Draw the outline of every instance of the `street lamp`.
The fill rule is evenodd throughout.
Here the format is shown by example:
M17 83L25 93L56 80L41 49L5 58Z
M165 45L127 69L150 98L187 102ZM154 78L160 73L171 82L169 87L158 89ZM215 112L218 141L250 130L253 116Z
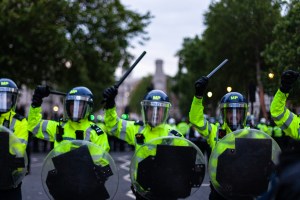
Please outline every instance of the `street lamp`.
M59 107L55 105L54 107L53 105L53 110L54 112L58 112L59 108Z
M207 94L207 95L210 99L212 96L212 92L210 90Z
M231 92L232 91L232 87L228 86L227 88L227 92Z
M68 69L70 69L72 65L71 61L66 61L65 63L65 67Z
M271 71L268 75L269 78L272 79L274 78L274 73L272 72Z

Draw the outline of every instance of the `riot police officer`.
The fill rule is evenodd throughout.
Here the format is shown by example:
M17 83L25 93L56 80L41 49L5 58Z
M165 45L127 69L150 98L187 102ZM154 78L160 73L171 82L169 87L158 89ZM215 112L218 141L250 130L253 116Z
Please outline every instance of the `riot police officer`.
M171 105L169 98L163 91L159 90L152 90L146 94L143 100L141 101L143 121L132 121L124 120L118 117L115 104L115 98L118 93L117 87L113 86L108 88L103 92L103 96L106 101L105 108L105 113L104 117L105 123L108 129L110 134L125 141L129 144L135 146L135 152L144 144L148 142L153 139L165 136L176 136L181 137L183 135L166 123ZM137 199L142 199L142 197L136 192Z
M189 131L190 127L190 126L187 119L186 119L184 116L178 124L177 123L177 128L181 134L182 133L186 138Z
M64 100L64 118L58 122L53 120L42 120L42 110L41 105L44 97L49 96L50 92L50 88L47 86L37 86L34 92L30 109L28 117L28 123L29 129L35 137L46 140L54 142L54 146L57 146L61 141L66 140L84 140L89 141L98 145L108 152L110 148L109 145L106 132L101 128L94 123L91 118L94 100L94 97L91 91L87 88L82 86L76 87L70 90L67 94Z
M230 133L236 130L243 129L246 125L246 117L247 113L248 105L246 98L241 94L237 92L232 92L225 94L222 98L220 103L221 115L223 119L223 124L220 126L211 123L206 119L204 115L203 96L206 88L208 84L208 79L205 75L195 82L195 95L193 99L189 115L190 122L198 131L202 136L206 138L208 143L213 150L219 139L223 138L225 135ZM211 185L211 191L209 199L224 199Z
M27 126L28 126L26 118L20 115L15 112L18 95L19 91L17 86L13 80L5 78L1 78L0 81L0 124L5 127L12 131L15 136L19 139L20 144L17 145L17 150L23 154L25 154L26 149L28 141L28 133ZM5 189L0 189L0 199L13 199L15 200L22 199L21 186L21 182L17 187L13 188ZM6 163L1 163L2 165Z
M257 125L257 129L268 134L269 134L271 137L272 135L271 133L271 135L268 133L270 132L268 126L267 127L267 122L265 118L261 118L259 123Z
M281 85L279 89L277 91L275 95L271 104L270 110L272 118L276 124L278 126L282 129L287 136L289 136L294 139L299 140L300 138L299 132L300 122L300 118L295 114L285 107L286 101L292 88L294 84L297 80L299 76L299 73L295 71L291 70L286 70L288 71L284 71L281 77Z

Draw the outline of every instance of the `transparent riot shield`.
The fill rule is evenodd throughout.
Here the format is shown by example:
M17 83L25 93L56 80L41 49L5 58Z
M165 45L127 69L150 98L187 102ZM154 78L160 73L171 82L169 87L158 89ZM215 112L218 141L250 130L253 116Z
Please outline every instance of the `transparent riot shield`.
M252 199L259 196L268 190L271 175L275 170L274 166L278 163L278 157L281 150L277 143L267 134L255 129L241 129L227 135L218 142L212 152L209 161L209 174L211 182L216 190L227 199Z
M26 148L26 144L21 142L10 130L3 126L0 126L0 189L8 189L17 187L21 182L25 176L27 169L28 160L27 159Z
M49 199L62 200L66 199L79 200L96 200L113 199L116 193L119 184L118 177L118 172L115 164L111 156L99 146L87 141L79 140L75 140L71 141L63 141L50 152L45 159L42 169L42 173L41 175L43 187L49 198Z
M196 192L200 187L203 181L205 174L205 160L203 155L199 148L191 142L183 138L170 136L166 137L161 137L153 140L141 146L135 153L131 161L130 172L131 182L134 188L135 192L147 199L172 199L187 198Z

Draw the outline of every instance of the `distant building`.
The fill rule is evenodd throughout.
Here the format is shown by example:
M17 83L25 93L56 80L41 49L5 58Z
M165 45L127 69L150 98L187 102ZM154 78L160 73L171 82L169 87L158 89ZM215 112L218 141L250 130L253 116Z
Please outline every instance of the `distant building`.
M117 112L121 115L121 114L126 113L128 114L129 97L140 80L138 79L132 78L131 74L128 75L128 76L120 86L118 89L118 94L116 97ZM140 117L135 114L131 113L131 114L130 118L139 119L139 118Z
M172 107L170 111L170 117L174 118L177 120L181 118L181 116L180 111L178 106L179 102L177 96L173 93L170 91L168 91L167 82L168 77L167 76L164 72L163 67L163 60L159 59L158 58L155 62L156 68L154 76L153 74L153 78L152 82L154 87L154 89L158 89L164 91L169 97Z
M154 89L163 90L161 91L167 92L167 78L165 74L164 75L163 66L163 60L159 59L158 58L155 62L156 68L155 73L153 77L153 81Z

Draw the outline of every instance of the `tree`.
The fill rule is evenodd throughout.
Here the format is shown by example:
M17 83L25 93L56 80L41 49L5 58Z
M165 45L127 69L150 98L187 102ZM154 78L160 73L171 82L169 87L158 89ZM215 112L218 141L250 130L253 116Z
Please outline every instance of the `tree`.
M268 64L273 67L271 69L275 74L275 76L277 83L275 87L278 88L279 84L280 76L283 71L289 69L300 71L300 33L300 4L299 0L292 0L290 4L286 6L288 7L287 13L279 22L274 29L273 33L274 39L271 44L267 45L267 47L263 54ZM299 97L300 89L296 84L292 94L292 98Z
M194 95L194 82L208 71L206 61L206 50L203 41L197 36L194 38L185 38L182 45L182 49L177 52L176 55L179 59L178 67L179 69L177 75L173 79L175 84L172 88L173 92L178 95L178 99L180 99L179 106L181 109L181 113L188 113L190 108L190 104L192 99Z
M267 118L267 114L264 101L264 89L261 76L262 72L268 69L268 67L261 56L261 53L264 49L266 44L270 43L272 41L272 37L271 33L274 27L280 18L280 8L279 1L267 0L248 0L244 1L224 0L211 6L210 11L206 16L206 23L208 27L204 34L204 37L207 43L207 47L210 51L209 58L210 62L217 59L222 55L227 57L230 62L230 69L225 71L227 72L225 78L230 81L234 89L243 93L246 94L250 80L255 80L259 91L259 98L263 116Z
M238 91L248 96L248 86L251 80L255 80L260 92L260 103L262 107L263 114L266 118L267 115L264 103L264 88L261 79L261 73L269 68L264 61L261 54L267 44L271 42L273 37L271 33L274 27L280 18L280 1L274 0L247 0L243 1L229 0L214 1L209 7L209 11L205 14L205 24L207 27L202 36L202 42L201 46L204 53L198 58L205 61L206 67L196 63L194 65L198 70L198 74L205 75L226 58L230 61L213 76L209 79L209 87L212 88L213 95L213 99L216 103L226 92L226 87L231 86L234 91ZM204 67L211 70L202 71ZM193 56L198 56L199 52ZM185 62L190 63L187 59ZM196 58L192 58L192 60L196 60Z
M24 84L30 87L34 87L38 84L45 83L52 85L62 90L68 90L73 87L80 85L88 86L95 95L97 100L96 103L100 102L101 94L105 87L112 84L115 80L113 75L116 68L122 64L127 68L132 58L127 49L133 37L141 37L141 42L147 40L145 28L150 22L151 16L149 12L145 14L141 14L128 10L121 4L119 0L108 0L72 1L58 0L54 1L42 0L38 1L24 0L3 0L0 4L1 13L0 16L0 41L0 64L3 76L9 77L15 80L19 84Z

